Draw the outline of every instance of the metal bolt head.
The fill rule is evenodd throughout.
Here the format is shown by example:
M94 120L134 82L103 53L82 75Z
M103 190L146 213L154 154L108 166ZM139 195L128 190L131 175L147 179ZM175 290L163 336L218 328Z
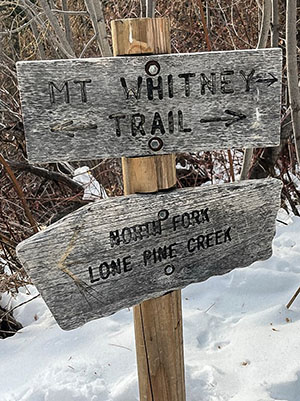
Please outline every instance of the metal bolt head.
M163 146L163 142L161 138L157 137L154 137L149 140L148 145L152 151L159 151Z
M170 275L175 271L175 267L171 264L167 265L164 269L166 275Z
M147 62L145 66L145 70L148 75L153 76L158 75L160 71L160 64L156 61L152 60L152 61Z
M155 65L150 65L149 70L149 74L150 72L152 76L153 75L157 74L158 70L158 67Z
M159 211L158 214L158 218L163 221L164 220L166 220L168 218L169 214L168 210L164 209L163 209Z
M154 139L153 139L151 143L152 147L155 149L157 149L159 146L160 145L158 140Z

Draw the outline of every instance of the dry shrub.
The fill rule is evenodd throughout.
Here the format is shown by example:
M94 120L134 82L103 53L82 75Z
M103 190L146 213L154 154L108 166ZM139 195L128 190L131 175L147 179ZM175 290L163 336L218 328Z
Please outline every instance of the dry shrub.
M57 173L70 178L72 170L87 163L58 163L40 166L49 172L49 176L40 176L26 169L26 150L16 76L15 61L24 60L63 58L65 56L53 40L55 33L48 20L41 11L38 1L32 1L30 12L36 13L43 23L42 29L37 19L31 20L27 9L21 6L25 1L14 2L3 1L0 7L0 31L7 32L2 37L2 49L0 63L1 118L0 123L0 152L9 163L21 188L34 220L39 228L47 225L84 204L81 189L72 187L59 180L55 180L50 173ZM217 0L205 1L157 0L156 16L170 17L172 33L172 52L190 52L211 50L245 49L256 47L261 16L256 0L241 1ZM17 287L28 281L16 257L15 246L22 240L33 234L34 230L24 210L24 205L16 192L16 188L3 165L0 165L0 254L11 272L12 276L1 275L1 291L17 291ZM230 168L227 151L220 152L201 152L197 154L179 154L177 158L178 172L178 187L200 185L206 182L228 182L230 178ZM261 176L274 175L281 178L285 185L285 197L295 212L298 212L295 206L299 201L299 194L293 182L293 176L297 175L294 150L290 140L290 128L285 138L285 144L275 166L264 165L263 150L255 150L255 162L252 172ZM94 34L90 18L86 13L67 16L71 29L70 41L77 58L84 51L83 57L95 57L100 56L96 41L92 41ZM87 162L94 176L104 187L109 196L122 195L122 185L120 159L108 159ZM110 21L114 19L139 17L141 13L139 0L122 1L103 0L108 38L110 42ZM283 104L282 113L286 121L288 115L287 86L284 71L283 80ZM284 24L285 4L280 4L280 44L284 49ZM83 0L71 0L67 2L69 10L86 11ZM232 153L235 173L239 173L241 166L242 152L236 151ZM61 10L63 3L59 0L49 2L54 9ZM66 23L62 14L55 13L62 27ZM206 37L203 22L207 24L210 41ZM205 21L201 15L200 8L202 3Z

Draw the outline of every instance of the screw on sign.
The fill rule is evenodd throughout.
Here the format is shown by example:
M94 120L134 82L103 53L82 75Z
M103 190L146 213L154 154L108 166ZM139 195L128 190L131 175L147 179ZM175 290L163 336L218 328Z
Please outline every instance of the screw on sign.
M160 64L156 61L148 61L145 66L145 70L148 75L153 76L158 75L160 71Z

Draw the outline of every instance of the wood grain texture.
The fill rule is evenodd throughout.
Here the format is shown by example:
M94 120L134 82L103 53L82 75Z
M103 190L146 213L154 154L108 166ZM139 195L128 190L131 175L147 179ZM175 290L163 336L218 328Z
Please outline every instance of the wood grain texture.
M122 165L124 189L124 194L126 195L136 193L153 193L163 189L168 189L176 186L176 155L159 155L157 156L149 156L137 158L122 158Z
M226 273L237 267L247 266L256 260L269 258L272 252L271 244L275 231L275 218L279 203L281 183L274 179L247 181L216 186L177 190L153 195L133 195L100 201L83 207L20 244L17 248L19 258L62 328L72 329L90 320L111 314L122 308L131 306L144 300L160 296L170 290L181 288L191 283L205 280L212 276Z
M144 401L186 401L185 382L182 317L181 302L181 290L175 290L166 295L145 301L133 307L133 311L139 390L140 399ZM124 194L155 192L176 186L176 159L174 154L133 158L122 158L122 165L124 188ZM142 46L134 50L141 54L152 46L151 52L157 54L170 52L170 42L169 21L165 19L148 19L145 26L145 18L132 20L125 19L117 22L112 22L113 42L114 55L127 54L132 54L134 37L134 43L142 43ZM133 36L132 22L135 26Z
M82 160L107 157L154 155L178 152L249 147L275 146L279 144L281 73L281 49L252 50L128 57L93 59L56 60L17 63L18 76L27 142L28 159L32 162L54 162L62 160ZM159 64L160 72L154 76L149 75L158 71L155 63Z
M163 296L145 301L139 305L134 307L135 331L135 335L136 339L144 338L144 341L136 341L139 379L140 399L146 401L185 401L185 388L184 369L183 346L181 290L175 290Z
M133 18L131 19L127 19L113 20L111 23L112 36L113 52L114 56L150 54L162 54L171 52L170 31L170 24L168 18Z

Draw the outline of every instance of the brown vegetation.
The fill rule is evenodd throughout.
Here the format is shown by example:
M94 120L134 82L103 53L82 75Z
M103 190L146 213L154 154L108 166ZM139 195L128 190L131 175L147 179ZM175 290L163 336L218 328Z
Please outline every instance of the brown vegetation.
M26 150L16 75L15 63L19 60L27 60L78 57L97 57L110 55L110 21L114 19L140 17L141 5L139 1L121 1L102 0L104 20L101 3L97 0L74 1L58 0L25 0L9 1L3 0L0 4L0 35L2 44L0 58L0 109L1 113L0 132L0 291L17 291L18 286L28 280L15 255L15 246L37 230L86 203L82 198L83 188L72 180L72 172L83 163L59 163L40 166L29 165L26 158ZM262 1L254 0L221 0L165 1L159 0L156 4L156 16L170 17L172 32L172 52L185 52L257 48L262 24L268 47L271 43L270 25L272 29L272 44L286 50L285 29L286 11L284 3L280 2L278 14L273 13L272 24L264 19L261 7ZM283 205L290 206L296 215L300 196L292 177L298 174L295 147L293 141L290 106L288 94L286 64L283 69L282 132L282 145L275 149L256 149L251 163L250 179L272 175L284 181ZM230 181L241 169L243 152L239 151L229 153L225 151L178 155L178 187L200 185L207 181ZM110 196L122 195L122 186L120 161L116 159L91 161L88 164L94 176L104 187ZM277 0L271 2L276 6Z

